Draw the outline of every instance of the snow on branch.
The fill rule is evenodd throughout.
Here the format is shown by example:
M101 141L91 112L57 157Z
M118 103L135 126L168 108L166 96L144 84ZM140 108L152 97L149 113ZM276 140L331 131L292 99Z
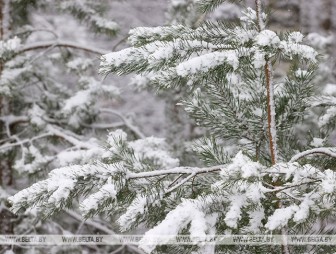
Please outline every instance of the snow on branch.
M75 43L69 41L53 40L55 41L50 41L38 42L25 45L20 48L17 49L17 53L19 54L24 52L42 49L56 47L60 47L71 48L85 51L91 53L101 55L108 53L106 50L93 47L91 47Z
M334 148L320 147L322 148L316 148L308 150L305 151L297 154L291 158L290 162L294 162L305 157L313 155L324 155L329 156L335 158L336 158L336 149Z

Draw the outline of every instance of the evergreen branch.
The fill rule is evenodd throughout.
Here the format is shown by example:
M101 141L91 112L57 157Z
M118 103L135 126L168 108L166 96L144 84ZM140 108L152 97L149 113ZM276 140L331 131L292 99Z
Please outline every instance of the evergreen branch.
M207 167L203 168L191 167L178 167L170 169L164 170L158 170L146 172L134 173L128 173L126 176L127 179L135 179L151 177L155 177L164 175L185 174L196 174L194 175L213 172L217 172L221 170L222 168L226 166L227 165L217 165L219 166Z
M29 51L37 50L46 48L55 47L60 47L71 48L85 51L91 53L99 55L103 55L108 53L109 51L102 49L91 47L67 41L56 40L54 41L47 41L34 43L26 45L17 50L17 54L23 53Z
M314 155L323 154L321 155L326 155L331 157L336 158L336 152L332 152L334 151L330 150L334 148L327 148L324 147L320 148L316 148L308 150L305 151L297 154L291 158L290 162L294 162L298 160L307 156Z

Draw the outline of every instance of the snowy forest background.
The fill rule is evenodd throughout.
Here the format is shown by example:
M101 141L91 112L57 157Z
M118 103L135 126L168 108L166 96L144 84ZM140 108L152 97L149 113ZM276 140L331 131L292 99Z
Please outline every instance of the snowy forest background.
M55 209L51 212L41 212L34 208L14 214L7 198L45 178L51 170L64 166L88 163L106 153L103 147L115 142L110 132L121 128L125 133L117 133L120 137L126 134L132 148L137 152L144 151L154 157L158 155L159 164L167 168L178 166L177 157L180 164L201 167L208 164L198 159L192 147L195 142L202 142L202 136L209 133L209 129L197 126L196 122L188 117L179 103L186 92L182 90L160 91L143 78L133 75L118 77L114 75L105 76L98 73L101 55L129 47L127 36L130 29L137 27L152 27L182 23L191 27L197 27L198 23L205 20L218 21L235 21L242 15L240 6L226 2L206 15L198 15L190 6L191 0L134 0L114 1L68 0L52 1L26 0L0 0L0 71L1 75L0 86L0 160L0 234L112 234L121 232L117 222L119 214L110 214L106 208L99 215L87 208L84 213L88 219L83 221L77 200L72 204L73 210ZM330 97L336 96L336 1L329 0L264 0L264 5L270 9L270 28L276 31L301 31L306 37L306 43L314 47L321 54L319 67L313 80L318 93ZM311 148L325 146L336 147L335 116L335 101L328 101L330 108L326 109L329 115L324 115L320 123L310 122L313 117L307 117L305 124L296 128L297 142ZM137 246L102 246L104 247L86 246L25 247L15 246L0 246L0 253L144 253ZM319 221L325 232L334 232L333 214L325 220ZM139 223L138 228L132 226L128 232L143 234L149 227ZM281 77L286 71L286 63L274 74ZM331 169L335 169L335 161L322 161ZM246 0L246 5L254 8L255 0ZM135 141L154 136L144 144ZM175 253L173 250L158 250L162 253ZM322 111L317 110L310 114L322 115ZM61 178L54 185L61 185Z

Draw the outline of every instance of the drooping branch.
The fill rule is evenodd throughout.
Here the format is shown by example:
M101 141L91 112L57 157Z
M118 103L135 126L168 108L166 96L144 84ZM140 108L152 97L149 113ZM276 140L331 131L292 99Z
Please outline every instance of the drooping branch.
M335 150L334 148L329 148L323 147L321 148L316 148L308 150L305 151L297 154L291 158L290 162L294 162L307 156L318 155L324 155L329 156L335 158L336 158L336 152L334 151L332 151L332 149Z
M85 51L91 53L95 54L102 55L109 53L110 52L106 50L93 47L90 47L83 45L67 41L56 40L54 41L47 41L29 44L22 47L17 51L18 54L30 51L48 48L53 47L60 47L71 48Z

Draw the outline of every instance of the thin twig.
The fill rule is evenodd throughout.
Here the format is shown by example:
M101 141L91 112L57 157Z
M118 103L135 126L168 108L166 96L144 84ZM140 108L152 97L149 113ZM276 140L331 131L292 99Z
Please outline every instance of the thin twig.
M181 186L192 178L196 176L196 173L193 173L191 174L187 177L182 180L182 181L172 187L165 191L165 194L167 194L173 191Z
M138 138L144 139L146 136L137 128L139 127L134 126L127 118L120 113L114 110L110 109L102 108L104 109L100 109L100 112L105 113L109 113L114 115L118 117L124 122L125 126L131 130Z

